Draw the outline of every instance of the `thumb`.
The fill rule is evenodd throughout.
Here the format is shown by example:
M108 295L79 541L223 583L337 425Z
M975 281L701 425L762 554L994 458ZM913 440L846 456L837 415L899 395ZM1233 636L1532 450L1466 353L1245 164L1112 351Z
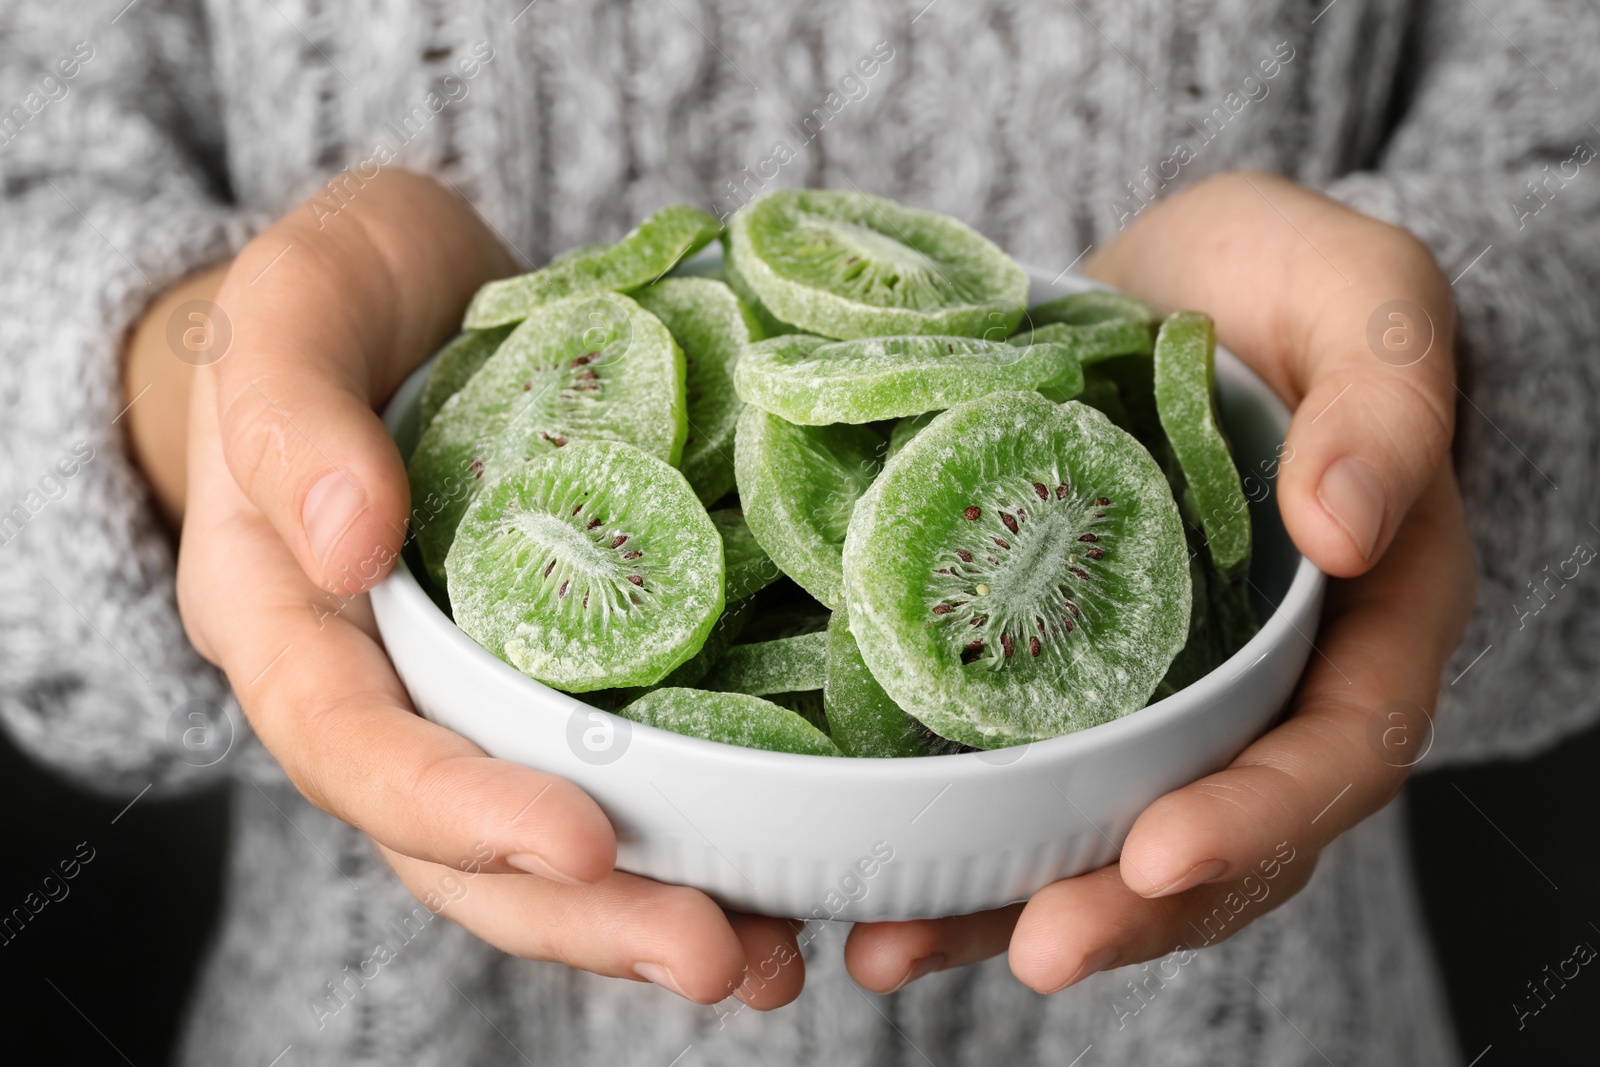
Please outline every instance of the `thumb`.
M323 587L348 597L371 587L388 572L405 539L410 499L405 467L389 433L374 410L454 327L474 289L509 265L504 251L464 202L424 177L386 171L361 185L337 215L294 211L243 250L217 294L218 309L232 323L232 346L216 365L218 411L224 456L235 481L273 526L307 575Z
M1330 302L1309 334L1294 364L1301 394L1279 462L1278 487L1285 526L1299 549L1326 573L1348 578L1366 572L1382 556L1411 507L1446 462L1454 430L1453 313L1447 300L1378 299L1353 293Z

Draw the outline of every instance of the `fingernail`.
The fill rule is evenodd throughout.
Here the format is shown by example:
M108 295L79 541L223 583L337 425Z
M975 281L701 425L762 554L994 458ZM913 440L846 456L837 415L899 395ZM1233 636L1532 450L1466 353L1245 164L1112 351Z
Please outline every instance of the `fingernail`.
M888 992L896 992L919 979L942 968L948 960L945 953L934 953L914 961L904 978Z
M517 853L506 856L506 863L523 871L550 880L571 885L587 884L556 869L536 854L528 853Z
M1106 968L1118 957L1119 949L1113 945L1086 959L1073 976L1060 986L1049 992L1053 993L1069 987Z
M1370 558L1383 524L1385 505L1384 485L1377 472L1370 464L1356 457L1343 457L1330 466L1324 474L1317 491L1317 495L1327 513L1350 535L1363 559Z
M364 489L347 475L336 470L322 477L307 494L303 507L302 521L312 553L319 564L325 562L329 553L343 534L368 506L368 499Z
M1168 896L1183 892L1195 886L1212 880L1221 875L1227 868L1227 864L1220 860L1210 860L1197 864L1183 874L1169 882L1143 894L1148 899Z
M638 976L685 999L691 999L680 987L670 969L661 964L646 961L635 964L633 969Z

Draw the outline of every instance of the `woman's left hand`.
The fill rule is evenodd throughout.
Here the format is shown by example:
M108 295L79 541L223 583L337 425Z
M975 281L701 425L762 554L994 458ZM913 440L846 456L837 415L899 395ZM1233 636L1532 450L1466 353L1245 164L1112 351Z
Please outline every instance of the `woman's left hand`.
M1089 273L1165 308L1196 308L1213 314L1221 340L1263 377L1296 412L1276 487L1285 523L1300 550L1327 572L1350 580L1332 582L1315 648L1283 723L1247 748L1225 769L1157 799L1135 822L1117 863L1046 887L1025 904L949 919L856 925L846 946L846 965L864 988L887 993L931 972L979 961L1007 950L1016 977L1038 992L1054 992L1099 971L1201 947L1197 933L1217 908L1237 917L1220 936L1230 936L1305 886L1323 847L1393 799L1427 737L1443 664L1459 641L1473 606L1475 569L1459 492L1449 460L1455 394L1450 289L1430 255L1413 237L1272 175L1222 175L1154 206L1090 264ZM1413 331L1392 341L1415 346L1424 329L1433 347L1422 357L1370 343L1374 321L1385 340L1390 326ZM1270 896L1259 895L1267 872L1274 876Z

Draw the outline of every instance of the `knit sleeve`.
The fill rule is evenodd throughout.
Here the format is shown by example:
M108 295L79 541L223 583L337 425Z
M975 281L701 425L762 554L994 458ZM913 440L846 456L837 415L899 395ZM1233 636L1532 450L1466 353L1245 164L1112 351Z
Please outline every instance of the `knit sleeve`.
M1600 132L1589 119L1600 92L1600 70L1587 43L1600 36L1600 12L1540 0L1492 5L1433 3L1417 28L1417 79L1411 99L1376 168L1332 182L1327 191L1361 211L1408 228L1431 247L1452 284L1457 307L1460 386L1455 454L1478 564L1478 605L1466 636L1442 677L1432 764L1532 753L1600 718L1600 422L1595 413L1600 373Z
M126 333L154 296L187 273L230 256L247 239L252 223L228 207L220 140L200 19L183 4L147 4L144 10L117 3L11 6L0 18L0 106L14 104L0 118L0 332L0 720L28 753L86 785L123 795L193 779L195 759L180 759L188 708L233 706L221 676L203 662L186 639L175 605L174 552L129 455L119 358Z

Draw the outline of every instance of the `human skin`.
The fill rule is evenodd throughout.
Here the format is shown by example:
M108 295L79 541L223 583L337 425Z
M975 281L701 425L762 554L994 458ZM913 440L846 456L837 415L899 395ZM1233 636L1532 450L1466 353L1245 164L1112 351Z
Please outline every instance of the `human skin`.
M418 899L484 843L494 852L473 892L441 912L508 953L656 983L703 1004L733 993L756 1009L776 1008L797 996L805 978L793 922L726 912L702 893L615 871L615 835L596 804L568 781L489 757L468 741L417 716L379 645L364 592L385 575L400 545L410 501L403 464L374 410L450 334L477 285L516 269L510 257L467 204L422 176L386 169L323 226L299 207L251 242L233 262L188 277L157 298L130 337L124 363L132 448L162 512L181 527L178 602L195 648L226 672L256 733L311 802L367 833ZM1471 612L1474 567L1448 453L1454 405L1450 290L1424 246L1408 235L1271 175L1235 172L1158 203L1090 263L1088 272L1165 308L1203 308L1216 318L1219 336L1296 410L1276 488L1287 527L1304 554L1335 576L1314 657L1285 720L1225 770L1157 800L1136 822L1118 864L1046 887L1025 905L946 920L856 925L844 951L853 978L883 993L924 975L1006 952L1019 979L1042 992L1171 951L1236 882L1287 840L1297 852L1273 888L1295 891L1309 878L1321 847L1390 800L1405 777L1368 746L1367 721L1381 703L1401 699L1431 711L1441 668ZM1396 368L1367 350L1366 327L1374 308L1397 298L1416 302L1436 325L1435 349L1417 365ZM232 324L232 345L216 363L195 369L167 349L166 316L187 299L211 299ZM776 958L777 977L745 980ZM1230 933L1268 909L1248 909Z

